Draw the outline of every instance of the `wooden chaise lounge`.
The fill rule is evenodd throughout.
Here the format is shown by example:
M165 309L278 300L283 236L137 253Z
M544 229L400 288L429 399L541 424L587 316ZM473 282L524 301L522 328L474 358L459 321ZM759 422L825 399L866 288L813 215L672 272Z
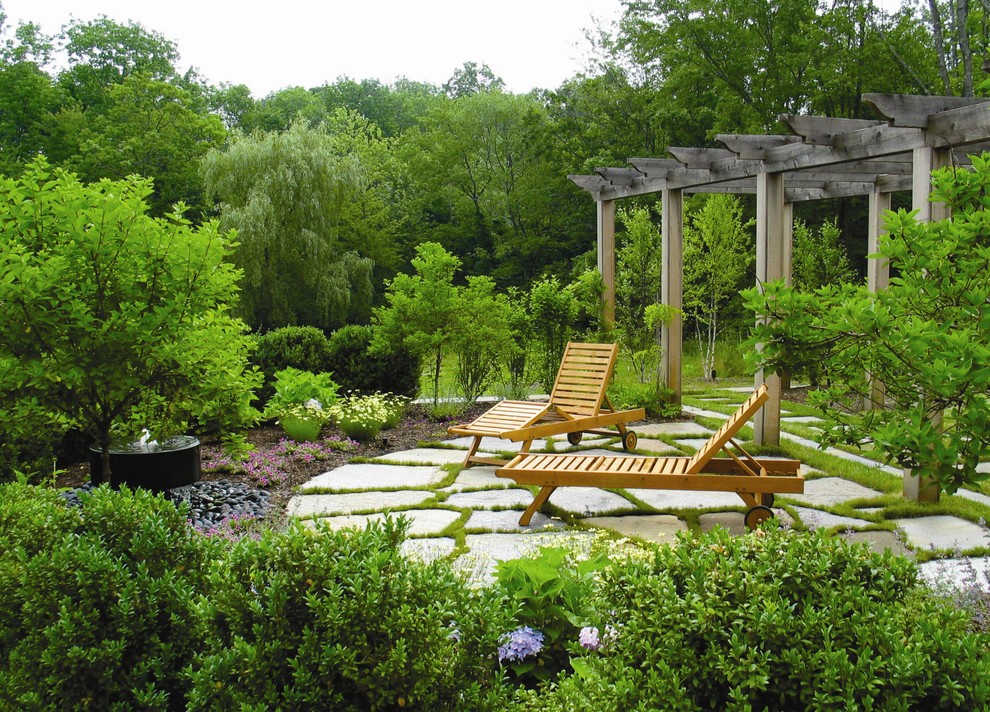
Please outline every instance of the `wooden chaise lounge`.
M473 463L504 465L508 460L477 455L483 437L487 436L523 442L520 453L528 453L534 439L564 434L572 445L578 444L584 433L621 436L624 449L631 450L636 447L636 434L625 427L627 423L645 418L644 408L616 411L606 394L606 388L612 376L619 348L614 344L595 344L571 342L567 345L548 402L518 401L506 400L500 402L470 423L448 428L449 434L474 437L463 463L466 468ZM613 426L617 431L605 430Z
M519 520L520 525L528 525L533 515L549 498L557 487L572 486L623 489L662 489L736 492L749 508L745 515L745 524L752 529L773 516L774 493L803 493L805 480L798 473L800 462L796 460L753 457L733 440L741 427L761 408L768 398L766 385L762 385L692 457L642 457L638 456L522 453L496 471L497 476L513 479L519 484L540 486L540 490ZM716 454L724 450L728 457L716 458Z

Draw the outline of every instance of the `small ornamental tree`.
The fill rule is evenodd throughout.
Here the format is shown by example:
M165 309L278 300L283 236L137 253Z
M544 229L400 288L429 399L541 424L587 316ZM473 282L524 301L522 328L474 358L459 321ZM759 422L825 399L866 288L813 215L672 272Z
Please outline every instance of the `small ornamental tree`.
M736 197L729 195L712 195L706 197L704 204L692 216L684 231L684 314L694 321L698 341L703 377L708 378L715 368L715 356L716 342L723 328L724 314L730 302L737 293L753 260L750 229L753 221L743 222L742 205Z
M456 331L450 327L457 321L461 304L460 291L452 282L461 263L459 259L449 253L438 243L427 242L416 247L417 257L412 259L415 275L398 274L386 286L387 306L375 310L374 317L378 326L372 348L383 348L387 342L404 344L416 355L426 360L425 366L429 371L432 387L434 404L438 404L443 358L453 343Z
M832 384L809 396L828 420L821 437L822 443L871 444L892 461L926 479L936 480L944 492L953 493L963 484L986 479L975 467L990 456L990 210L990 154L973 157L973 172L948 168L934 172L932 200L948 204L952 218L934 222L918 221L915 212L886 213L887 236L882 238L876 258L889 260L893 277L888 288L873 295L860 285L826 286L806 294L775 281L744 293L747 304L759 320L751 338L757 364L771 370L792 370L818 362ZM886 396L876 398L873 383L883 383Z
M185 431L194 420L230 433L258 417L250 402L261 377L246 365L250 339L243 323L228 314L228 306L235 296L240 273L227 260L235 246L233 233L220 233L213 221L195 229L182 216L182 204L166 220L147 216L152 181L136 177L87 185L64 171L53 171L39 158L17 179L0 179L3 207L0 229L0 415L15 432L43 424L84 429L103 448L103 480L110 481L109 454L112 435L131 436L147 427L156 439Z

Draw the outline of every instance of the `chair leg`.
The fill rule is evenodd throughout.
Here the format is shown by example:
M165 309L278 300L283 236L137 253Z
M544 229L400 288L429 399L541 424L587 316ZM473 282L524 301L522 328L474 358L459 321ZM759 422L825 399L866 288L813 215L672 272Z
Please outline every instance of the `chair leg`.
M532 517L549 498L555 490L556 486L543 486L537 494L532 502L526 509L519 520L519 526L529 526Z
M474 457L478 451L482 440L482 436L474 436L474 440L469 448L466 456L462 463L463 468L469 468Z

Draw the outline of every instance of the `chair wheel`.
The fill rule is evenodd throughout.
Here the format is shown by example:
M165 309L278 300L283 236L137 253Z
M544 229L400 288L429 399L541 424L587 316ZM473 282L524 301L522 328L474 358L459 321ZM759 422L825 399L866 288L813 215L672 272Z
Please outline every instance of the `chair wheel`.
M630 430L623 435L622 442L623 449L626 451L632 451L637 447L638 439L636 433Z
M762 524L775 516L773 510L766 506L758 505L749 509L746 513L744 518L744 522L747 528L751 530L755 530Z
M774 493L763 493L761 499L761 505L772 508L775 502L775 497Z
M570 445L575 446L579 444L582 440L583 434L582 432L571 432L567 434L567 440Z

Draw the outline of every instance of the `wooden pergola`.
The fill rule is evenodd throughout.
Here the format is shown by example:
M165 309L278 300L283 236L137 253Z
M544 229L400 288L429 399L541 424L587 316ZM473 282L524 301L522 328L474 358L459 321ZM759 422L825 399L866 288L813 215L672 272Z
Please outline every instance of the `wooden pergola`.
M841 119L826 117L782 115L779 119L792 130L792 135L721 135L716 137L726 148L667 148L672 158L629 158L629 167L596 169L596 174L568 176L574 183L591 194L597 204L598 266L605 284L606 320L614 320L614 265L615 203L622 198L660 193L662 204L662 302L679 310L682 306L683 252L683 195L693 193L743 193L756 195L756 284L776 279L791 279L792 204L803 201L846 196L869 196L869 254L875 253L884 211L890 209L892 192L911 190L913 209L919 209L921 219L938 220L947 217L947 206L929 202L931 170L950 165L967 166L967 155L990 150L990 99L907 95L865 94L862 99L876 109L882 120ZM754 419L755 441L760 444L780 444L780 377L757 372L756 385L767 383L771 397L765 408ZM682 323L679 316L662 332L663 374L678 403L681 399ZM867 281L871 290L883 289L889 277L886 265L870 259Z

